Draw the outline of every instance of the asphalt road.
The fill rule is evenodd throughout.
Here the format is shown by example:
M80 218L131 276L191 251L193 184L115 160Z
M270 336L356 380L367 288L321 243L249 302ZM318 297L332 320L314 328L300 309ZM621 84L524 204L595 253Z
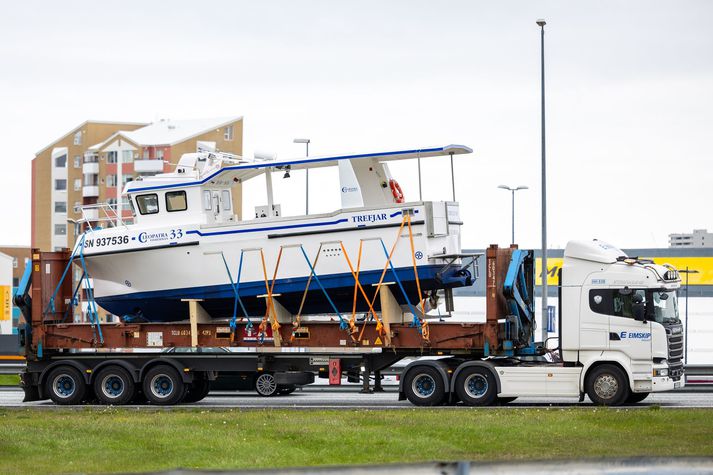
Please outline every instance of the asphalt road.
M213 392L205 399L198 403L175 407L228 408L243 408L254 409L277 408L314 409L407 409L415 407L407 401L399 401L395 388L388 387L384 393L360 394L356 388L345 388L339 389L312 387L299 390L290 395L269 398L265 398L250 392L233 392L221 391ZM704 392L669 392L651 395L644 402L626 407L637 408L644 408L654 405L669 409L684 408L713 408L713 394ZM541 407L556 407L560 408L577 407L594 407L587 398L582 404L575 398L521 398L503 407L512 408ZM2 388L0 392L0 407L38 407L47 408L58 407L49 401L40 401L29 403L22 403L23 392L17 388ZM465 410L472 409L461 405L457 405Z

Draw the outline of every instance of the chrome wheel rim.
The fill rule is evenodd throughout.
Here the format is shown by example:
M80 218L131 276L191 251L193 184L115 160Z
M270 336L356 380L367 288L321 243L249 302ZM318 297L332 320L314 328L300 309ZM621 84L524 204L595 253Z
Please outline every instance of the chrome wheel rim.
M412 392L417 396L423 398L429 397L435 393L436 387L436 383L433 377L427 374L421 374L416 376L413 380L412 385Z
M74 379L70 376L66 374L58 374L54 379L52 385L54 391L57 396L63 398L69 398L75 393L76 389L76 385Z
M115 399L119 397L124 393L125 387L124 382L122 378L114 374L109 374L102 379L101 387L102 393L104 396L110 399Z
M469 376L466 378L464 386L465 386L465 390L468 396L474 399L478 399L482 397L487 393L489 385L486 377L481 374L476 373Z
M618 390L619 386L618 382L615 377L609 374L600 375L595 381L594 386L595 394L599 397L606 400L611 399L614 397Z
M256 383L256 388L259 393L263 395L271 395L276 391L277 387L275 380L273 376L269 374L262 374L257 378Z
M155 376L151 379L150 386L151 391L154 396L161 399L169 397L174 391L174 387L172 379L168 376L164 374L160 374Z

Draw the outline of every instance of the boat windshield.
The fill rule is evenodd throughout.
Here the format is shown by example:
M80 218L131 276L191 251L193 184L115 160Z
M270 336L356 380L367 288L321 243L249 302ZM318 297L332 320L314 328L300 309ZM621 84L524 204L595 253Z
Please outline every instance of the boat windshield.
M653 321L664 324L669 323L678 323L679 321L678 301L676 291L670 290L655 290L652 292L653 312Z

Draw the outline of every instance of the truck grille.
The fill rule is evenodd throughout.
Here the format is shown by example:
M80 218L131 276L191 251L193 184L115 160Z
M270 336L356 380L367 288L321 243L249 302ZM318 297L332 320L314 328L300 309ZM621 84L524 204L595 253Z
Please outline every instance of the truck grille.
M675 381L680 380L684 373L683 366L684 340L682 325L678 324L665 327L668 340L668 355L669 377Z

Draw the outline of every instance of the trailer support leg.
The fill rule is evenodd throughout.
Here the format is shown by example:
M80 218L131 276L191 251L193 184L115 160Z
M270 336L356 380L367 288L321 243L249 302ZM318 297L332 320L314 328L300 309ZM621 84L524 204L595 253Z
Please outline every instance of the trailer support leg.
M381 371L374 371L374 376L375 380L374 385L373 392L384 392L384 390L381 383Z
M371 367L369 359L364 359L362 363L362 384L363 382L362 390L359 392L362 394L371 394L374 392L370 388L370 369Z

